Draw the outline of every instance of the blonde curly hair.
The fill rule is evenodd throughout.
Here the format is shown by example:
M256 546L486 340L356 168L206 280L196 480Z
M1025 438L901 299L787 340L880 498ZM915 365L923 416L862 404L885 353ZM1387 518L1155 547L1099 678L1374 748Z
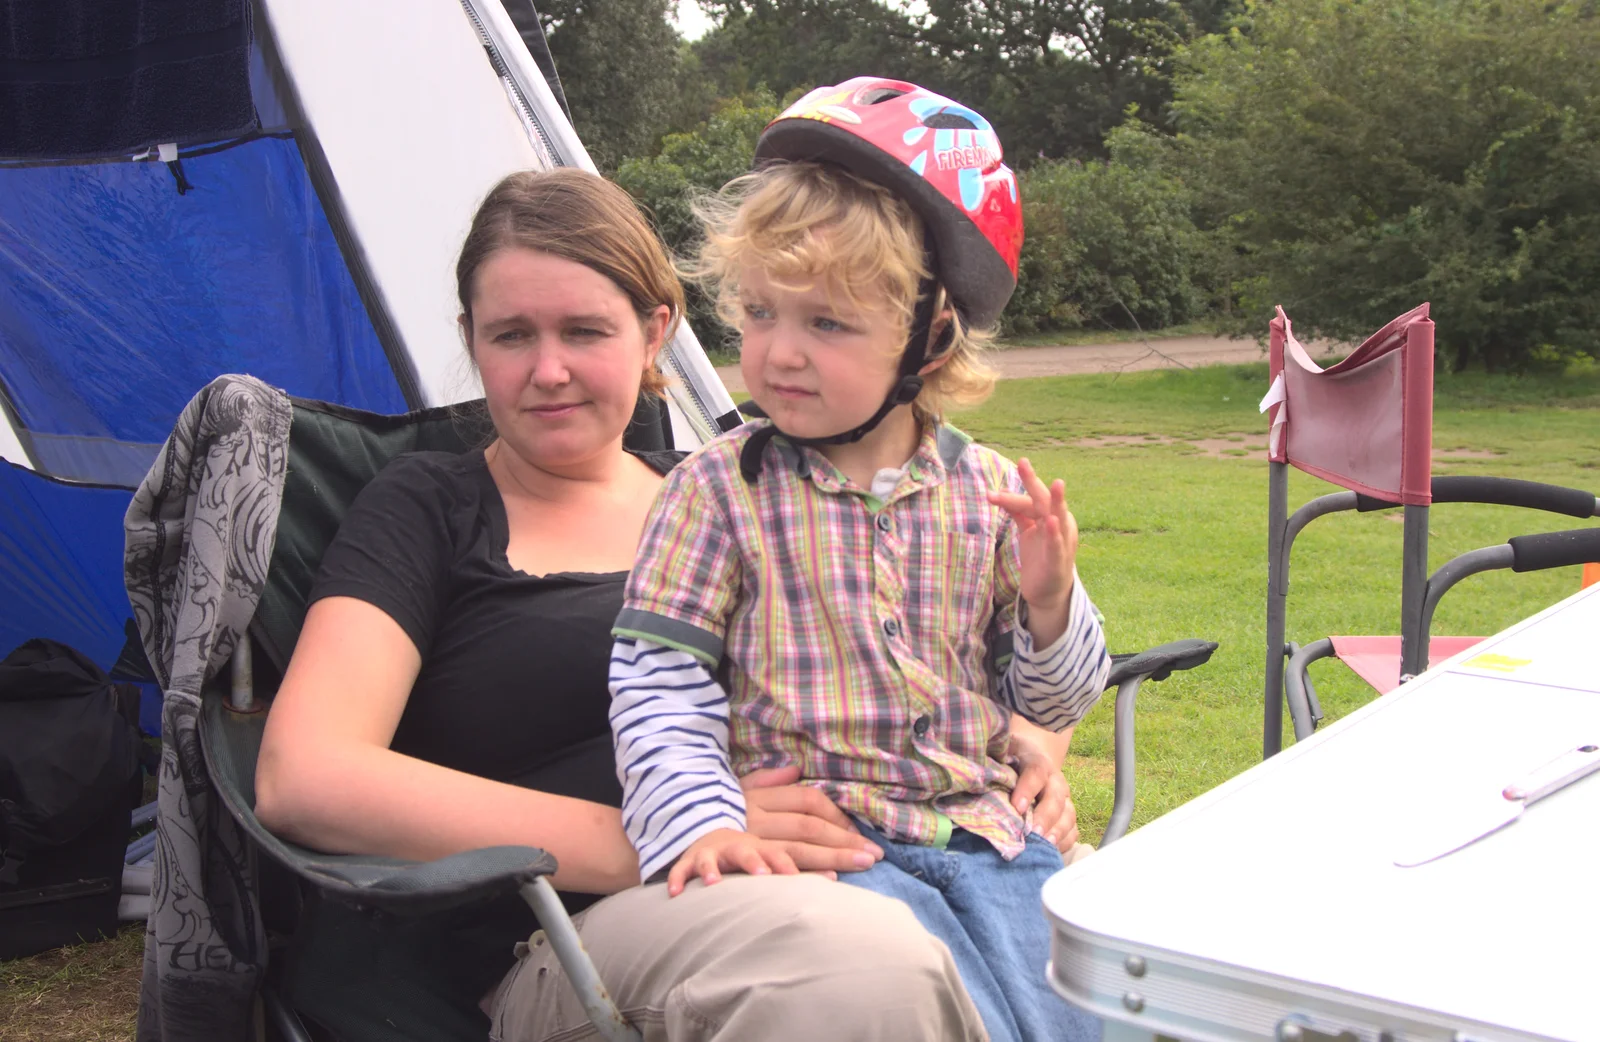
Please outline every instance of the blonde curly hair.
M738 275L746 267L760 268L777 286L804 291L824 279L843 290L854 308L876 308L888 301L902 330L902 342L910 333L919 287L931 275L924 264L924 224L905 201L881 186L831 164L792 162L773 164L734 180L719 192L696 199L693 209L704 225L704 238L695 256L679 267L682 274L705 287L724 322L737 329L742 321ZM982 359L994 331L973 329L956 312L951 318L955 330L939 368L927 374L913 408L919 422L941 419L948 408L979 404L992 392L996 374Z

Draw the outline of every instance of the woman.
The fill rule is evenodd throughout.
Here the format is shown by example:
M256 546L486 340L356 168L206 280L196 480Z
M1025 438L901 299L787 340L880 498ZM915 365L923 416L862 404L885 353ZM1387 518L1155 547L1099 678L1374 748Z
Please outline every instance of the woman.
M947 953L899 904L813 874L729 881L667 902L663 886L637 888L637 859L623 832L607 714L609 636L646 514L674 454L632 455L621 444L639 395L663 386L653 362L683 313L683 294L661 245L622 190L589 174L563 171L512 175L495 188L477 213L457 265L461 333L482 380L495 438L481 453L417 453L397 459L359 497L325 556L305 624L267 725L257 771L257 816L275 832L317 849L428 859L500 843L543 847L559 859L558 886L617 1005L651 1038L982 1038L982 1028ZM583 1027L582 1012L540 936L512 951L537 925L521 905L506 902L472 914L380 923L330 907L310 908L287 980L292 1002L346 1038L429 1037L472 1031L528 1041ZM745 779L751 832L783 842L801 871L827 874L868 866L880 855L830 803L788 771ZM1034 734L1016 741L1027 775L1015 796L1071 843L1077 837L1058 767L1064 748ZM384 979L431 980L437 989L387 989ZM483 996L492 1025L472 1004Z

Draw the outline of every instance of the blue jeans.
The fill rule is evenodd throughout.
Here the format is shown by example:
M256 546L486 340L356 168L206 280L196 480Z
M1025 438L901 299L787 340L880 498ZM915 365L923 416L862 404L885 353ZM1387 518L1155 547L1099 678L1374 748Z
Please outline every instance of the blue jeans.
M885 857L869 870L839 874L840 880L905 902L921 923L948 946L969 994L981 1016L993 1042L1095 1042L1101 1038L1102 1022L1055 995L1047 981L1046 968L1050 955L1050 931L1040 899L1044 882L1063 866L1059 851L1042 837L1029 835L1024 852L1007 863L986 839L957 828L945 849L894 842L859 821L862 833L885 850Z

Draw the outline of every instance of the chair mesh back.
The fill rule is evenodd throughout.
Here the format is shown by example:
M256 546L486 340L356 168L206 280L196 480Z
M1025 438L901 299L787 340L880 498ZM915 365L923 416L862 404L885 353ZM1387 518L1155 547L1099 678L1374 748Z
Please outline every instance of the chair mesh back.
M323 554L360 490L388 463L400 454L416 451L466 452L486 445L494 435L480 402L431 409L398 416L384 416L320 402L295 399L285 486L269 574L251 629L255 642L279 676L285 670L307 610L309 594ZM625 446L638 452L672 448L670 423L662 399L644 397L624 438Z
M1293 336L1289 320L1280 307L1271 325L1271 374L1275 384L1282 377L1283 404L1274 408L1284 411L1282 437L1274 439L1272 458L1345 487L1392 502L1414 505L1430 504L1433 377L1433 326L1426 303L1390 322L1343 361L1323 371Z

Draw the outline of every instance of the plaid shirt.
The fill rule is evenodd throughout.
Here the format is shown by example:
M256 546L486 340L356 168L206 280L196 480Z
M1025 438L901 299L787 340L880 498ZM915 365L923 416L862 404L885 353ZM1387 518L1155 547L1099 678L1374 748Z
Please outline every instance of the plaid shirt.
M708 445L671 473L654 506L614 632L612 720L624 792L624 824L640 853L643 878L670 864L695 837L718 827L744 828L744 801L734 778L764 767L794 765L837 804L899 841L941 845L954 825L984 836L1008 859L1022 850L1029 824L1008 801L1017 776L1006 762L1010 708L1058 732L1078 721L1103 690L1110 665L1101 625L1080 583L1075 583L1067 633L1048 648L1035 649L1026 627L1018 627L1020 560L1014 522L985 498L989 489L1023 490L1014 465L947 425L928 429L898 486L881 502L849 481L819 453L774 440L758 483L748 485L739 474L739 452L757 424L748 424Z

